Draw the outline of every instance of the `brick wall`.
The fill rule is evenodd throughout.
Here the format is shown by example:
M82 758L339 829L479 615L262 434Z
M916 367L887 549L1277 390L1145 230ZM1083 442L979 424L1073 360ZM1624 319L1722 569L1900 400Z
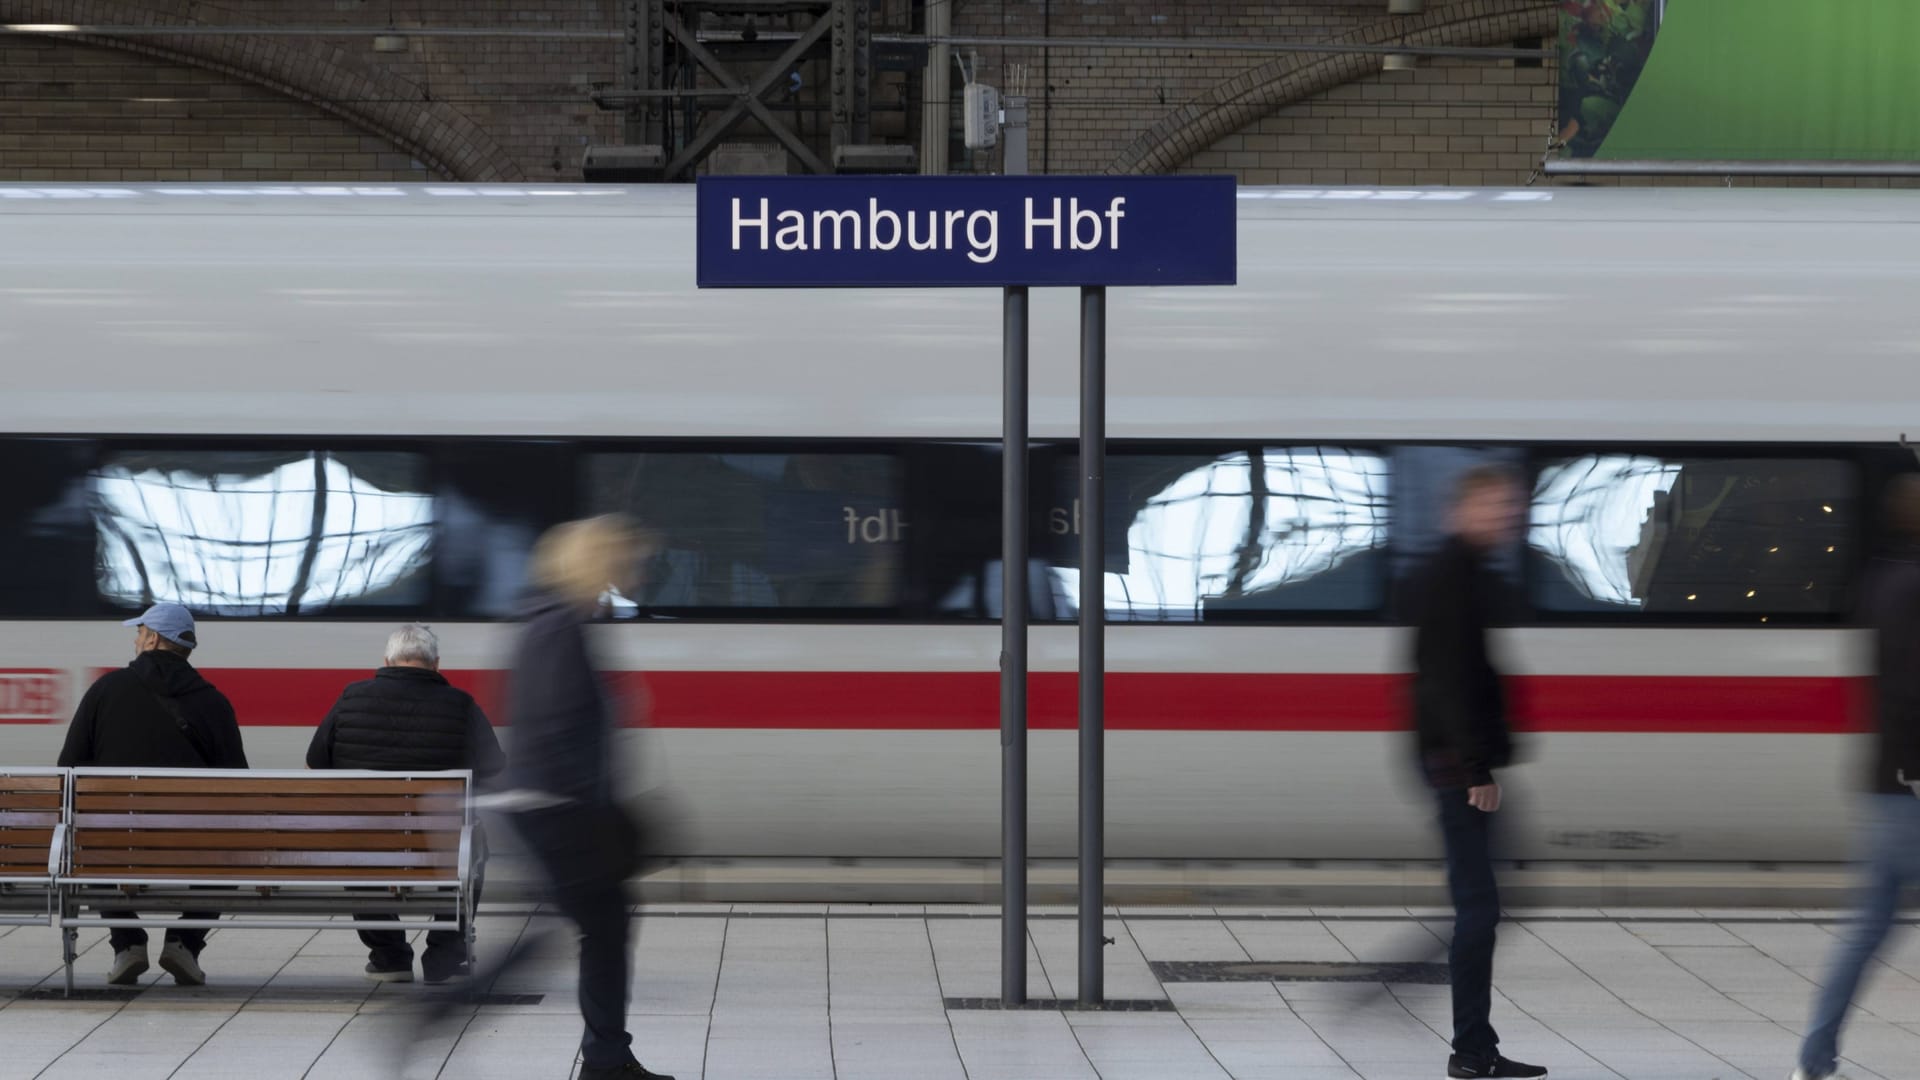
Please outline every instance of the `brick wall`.
M405 152L313 106L208 70L170 64L126 52L29 37L0 37L0 179L35 181L76 180L424 180L434 178Z
M48 38L0 36L0 179L265 179L394 180L438 177L573 181L585 145L620 140L619 116L595 108L588 95L618 81L617 0L0 0L0 22L198 23L269 28L474 27L586 32L575 38L411 35L400 53L374 52L371 33L136 39L134 50ZM978 50L977 76L1008 91L1024 82L1030 101L1030 165L1060 174L1143 167L1232 172L1252 183L1515 184L1529 178L1554 121L1553 69L1493 61L1435 59L1409 71L1383 72L1373 60L1323 64L1314 91L1288 98L1284 57L1186 48L1101 47L1090 44L1052 48L991 47ZM1188 40L1377 41L1471 24L1476 45L1509 45L1520 27L1550 27L1554 0L1429 0L1424 17L1390 19L1381 0L955 0L956 34ZM876 88L876 138L906 138L919 129L918 80L887 73ZM809 112L827 83L824 63L814 63L798 98L774 101L824 150L824 117ZM877 28L905 29L911 16L910 0L875 0ZM955 153L956 171L997 171L999 153Z

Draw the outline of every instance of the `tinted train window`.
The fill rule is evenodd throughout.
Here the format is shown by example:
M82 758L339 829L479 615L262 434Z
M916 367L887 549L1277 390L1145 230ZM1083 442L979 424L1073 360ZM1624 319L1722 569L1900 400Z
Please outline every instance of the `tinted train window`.
M880 453L731 453L664 451L587 454L585 470L587 508L590 513L627 512L658 534L662 544L635 604L650 609L884 610L901 605L905 592L907 542L912 526L905 504L904 468L898 456Z
M434 515L423 456L403 453L309 450L131 450L109 452L89 476L89 507L95 530L95 588L108 605L133 610L157 600L179 601L197 612L228 616L304 614L360 608L385 609L423 606L428 598Z
M548 528L575 515L574 448L561 442L496 441L463 441L438 446L435 460L436 516L435 571L439 586L438 607L440 615L461 618L510 616L519 608L533 542Z
M95 444L84 440L0 439L0 617L69 616L96 614L92 588L94 531L88 507L88 472L94 460Z
M1388 463L1380 454L1334 447L1255 447L1200 453L1115 453L1108 461L1104 597L1108 617L1117 621L1191 622L1278 613L1372 611L1382 604L1388 503ZM1077 456L1061 452L1041 457L1052 499L1038 523L1044 535L1035 552L1049 565L1056 617L1074 618L1080 601L1077 540L1081 524Z
M1540 464L1530 510L1529 543L1536 564L1534 602L1546 612L1630 612L1724 616L1813 615L1838 613L1846 607L1858 513L1854 466L1839 460L1764 458L1667 457L1628 453L1602 453L1547 459Z

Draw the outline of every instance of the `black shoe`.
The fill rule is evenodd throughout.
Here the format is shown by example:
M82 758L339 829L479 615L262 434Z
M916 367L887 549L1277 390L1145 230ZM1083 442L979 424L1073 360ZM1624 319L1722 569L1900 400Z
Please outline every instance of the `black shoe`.
M1478 1080L1482 1078L1542 1078L1548 1075L1548 1068L1513 1061L1499 1055L1490 1063L1473 1064L1466 1061L1459 1055L1451 1055L1449 1061L1447 1076L1453 1080Z
M629 1062L621 1066L603 1067L583 1066L578 1076L580 1080L674 1080L673 1077L652 1072L637 1062Z
M426 985L439 986L455 980L463 980L471 977L472 972L470 964L462 964L446 968L430 968L423 966L423 979Z

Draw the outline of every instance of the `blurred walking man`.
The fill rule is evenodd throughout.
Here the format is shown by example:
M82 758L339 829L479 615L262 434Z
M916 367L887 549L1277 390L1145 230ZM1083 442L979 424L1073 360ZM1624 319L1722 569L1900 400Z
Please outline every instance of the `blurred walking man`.
M173 603L159 603L122 625L136 628L135 659L124 668L105 673L87 691L77 709L58 760L59 767L248 768L233 708L227 698L197 672L187 658L198 645L195 621L186 607ZM208 936L205 928L167 929L159 963L180 985L198 985L206 981L198 960ZM147 931L136 927L114 927L109 931L114 957L107 981L113 985L134 985L149 968ZM107 918L132 919L136 911L102 911ZM212 920L218 913L188 913L182 919Z
M1501 679L1489 656L1488 632L1498 606L1499 583L1488 563L1490 555L1515 543L1524 514L1525 492L1518 476L1503 467L1482 466L1465 473L1455 492L1446 544L1421 567L1413 583L1412 614L1415 626L1413 701L1420 764L1439 802L1439 820L1445 843L1449 891L1457 913L1449 952L1454 1028L1448 1078L1526 1078L1547 1076L1547 1069L1502 1058L1490 1017L1495 936L1501 909L1493 870L1494 822L1503 796L1493 771L1512 763L1512 746Z
M505 758L487 717L469 694L451 685L439 671L438 640L429 628L416 624L400 627L388 639L382 667L371 678L348 685L314 734L305 760L312 769L355 769L412 772L470 768L478 781L502 770ZM370 951L365 975L375 982L412 982L414 953L403 930L361 930L358 935ZM421 964L425 982L436 985L471 973L467 945L462 928L429 930ZM485 850L476 834L476 850Z
M1876 750L1863 807L1865 868L1861 912L1840 945L1819 995L1793 1080L1837 1080L1839 1035L1864 973L1890 931L1905 886L1920 885L1920 476L1904 475L1890 485L1884 510L1895 541L1888 556L1875 562L1864 581L1861 615L1874 634L1874 667L1878 730Z

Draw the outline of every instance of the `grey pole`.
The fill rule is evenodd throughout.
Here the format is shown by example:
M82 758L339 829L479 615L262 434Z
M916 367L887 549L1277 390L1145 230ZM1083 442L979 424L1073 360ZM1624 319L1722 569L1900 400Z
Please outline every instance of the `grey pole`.
M1104 1001L1103 960L1104 810L1104 532L1106 289L1099 285L1081 289L1081 438L1079 622L1079 1001L1086 1006Z
M1028 514L1028 287L1011 285L1004 290L1002 635L1001 670L1002 816L1002 1001L1009 1006L1026 1003L1027 967L1027 852Z

